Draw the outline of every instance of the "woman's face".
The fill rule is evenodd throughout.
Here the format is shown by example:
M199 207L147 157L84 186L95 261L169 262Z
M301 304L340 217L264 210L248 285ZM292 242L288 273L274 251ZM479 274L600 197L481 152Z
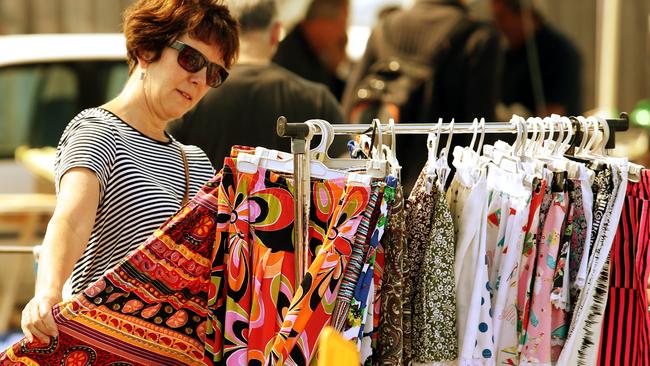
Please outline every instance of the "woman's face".
M201 98L207 93L210 87L206 82L207 67L203 67L199 72L191 73L182 68L177 61L179 50L169 47L164 47L160 60L145 65L146 69L146 75L143 81L144 85L144 91L148 107L158 120L166 122L180 117L196 105ZM220 65L224 65L222 53L217 47L192 38L185 34L176 39L198 51L209 61Z

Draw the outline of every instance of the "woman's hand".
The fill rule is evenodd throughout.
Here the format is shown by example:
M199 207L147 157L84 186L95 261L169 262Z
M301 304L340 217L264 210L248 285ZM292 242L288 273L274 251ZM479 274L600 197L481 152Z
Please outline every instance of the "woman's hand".
M52 307L63 300L61 292L66 280L72 272L75 264L84 251L94 223L99 197L99 180L93 172L84 168L72 168L62 177L55 211L49 223L43 242L38 267L35 295L22 311L21 329L31 343L36 339L47 344L51 336L58 336L58 331L52 315Z
M27 339L32 343L36 337L42 343L49 343L51 336L58 336L58 330L52 314L52 307L63 300L60 293L39 293L32 298L24 308L22 313L21 328Z

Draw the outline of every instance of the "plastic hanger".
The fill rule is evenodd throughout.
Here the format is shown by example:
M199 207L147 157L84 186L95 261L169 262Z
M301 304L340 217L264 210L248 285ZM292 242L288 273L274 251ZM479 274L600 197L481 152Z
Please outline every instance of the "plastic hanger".
M481 128L481 134L477 148L475 151L479 156L482 154L482 150L484 142L485 134L486 123L485 118L481 118L479 124Z
M528 139L527 140L525 148L525 153L528 157L532 158L533 157L534 149L539 133L539 129L540 131L539 125L536 120L530 118L525 122L531 126L532 126L533 132L532 136Z
M427 136L427 168L425 172L425 184L427 192L431 192L436 177L437 171L437 152L442 126L443 119L439 117L436 127L436 131L429 132Z
M327 121L320 119L312 119L305 122L307 124L320 130L322 137L318 146L310 151L312 155L312 161L320 161L327 167L331 169L343 171L365 171L369 160L363 159L339 158L332 158L326 153L334 138L333 127Z
M399 179L401 174L401 166L398 161L396 155L396 142L395 123L394 119L390 118L388 123L388 127L390 132L391 138L391 145L390 147L383 145L382 148L383 149L390 168L390 175Z
M564 126L567 132L567 136L561 144L559 149L557 153L560 157L564 155L568 149L571 142L574 138L573 123L568 117L562 116L560 119Z
M564 129L564 125L561 120L559 115L554 114L552 115L551 116L551 123L556 124L557 124L558 130L558 135L557 140L554 140L553 148L551 152L551 156L556 157L563 141L564 141L564 137L565 133Z
M453 133L455 121L453 117L449 125L449 131L445 148L441 151L440 156L437 160L437 169L439 188L443 191L451 169L448 162L448 157L449 151L451 147L451 142L453 137Z
M290 173L294 174L293 159L293 155L261 147L256 147L254 154L246 153L239 153L237 159L237 169L242 172L253 174L261 167L278 172ZM364 184L370 184L372 176L365 174L358 174L330 168L321 161L310 159L310 176L321 179L330 179L347 178L348 182L355 181ZM333 139L333 130L330 124L322 120L310 120L308 124L310 127L310 131L306 139L307 143L311 141L316 127L321 129L322 138L320 144L308 153L322 154L326 158L328 158L326 152L329 145ZM346 168L355 167L359 166L365 169L365 161L357 159L327 159L330 161L347 160L357 165L347 165ZM313 121L322 121L317 123Z
M514 114L510 121L510 124L516 127L517 133L516 139L509 152L503 151L500 157L497 156L497 161L494 162L504 170L514 173L519 173L521 169L521 158L523 151L522 146L522 141L525 137L523 134L523 127L522 119Z

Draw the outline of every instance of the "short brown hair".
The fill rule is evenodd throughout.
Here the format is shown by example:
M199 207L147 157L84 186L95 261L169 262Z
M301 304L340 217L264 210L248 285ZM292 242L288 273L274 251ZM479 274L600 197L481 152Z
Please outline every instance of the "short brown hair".
M332 19L337 19L341 14L345 10L349 7L349 0L312 0L307 10L305 17L306 20L317 19L321 18Z
M236 61L239 49L239 27L237 22L231 15L227 7L218 3L214 0L138 0L126 9L123 16L123 32L126 38L127 58L129 66L129 76L137 64L138 55L145 51L152 51L155 55L147 61L152 62L159 60L164 48L181 35L186 34L205 43L219 45L227 69Z

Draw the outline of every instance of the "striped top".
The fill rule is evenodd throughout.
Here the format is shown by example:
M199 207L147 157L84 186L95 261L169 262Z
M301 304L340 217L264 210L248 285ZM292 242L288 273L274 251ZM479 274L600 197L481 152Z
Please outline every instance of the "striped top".
M60 140L55 161L55 186L58 193L61 178L70 168L81 167L89 169L97 175L100 185L100 195L94 226L86 248L73 270L71 278L72 294L77 294L94 282L147 239L161 224L179 209L185 190L185 174L180 148L184 148L187 156L190 175L190 198L194 196L203 184L216 174L204 152L196 146L182 145L169 135L170 141L166 143L147 137L107 110L99 108L91 108L81 112L68 124Z

